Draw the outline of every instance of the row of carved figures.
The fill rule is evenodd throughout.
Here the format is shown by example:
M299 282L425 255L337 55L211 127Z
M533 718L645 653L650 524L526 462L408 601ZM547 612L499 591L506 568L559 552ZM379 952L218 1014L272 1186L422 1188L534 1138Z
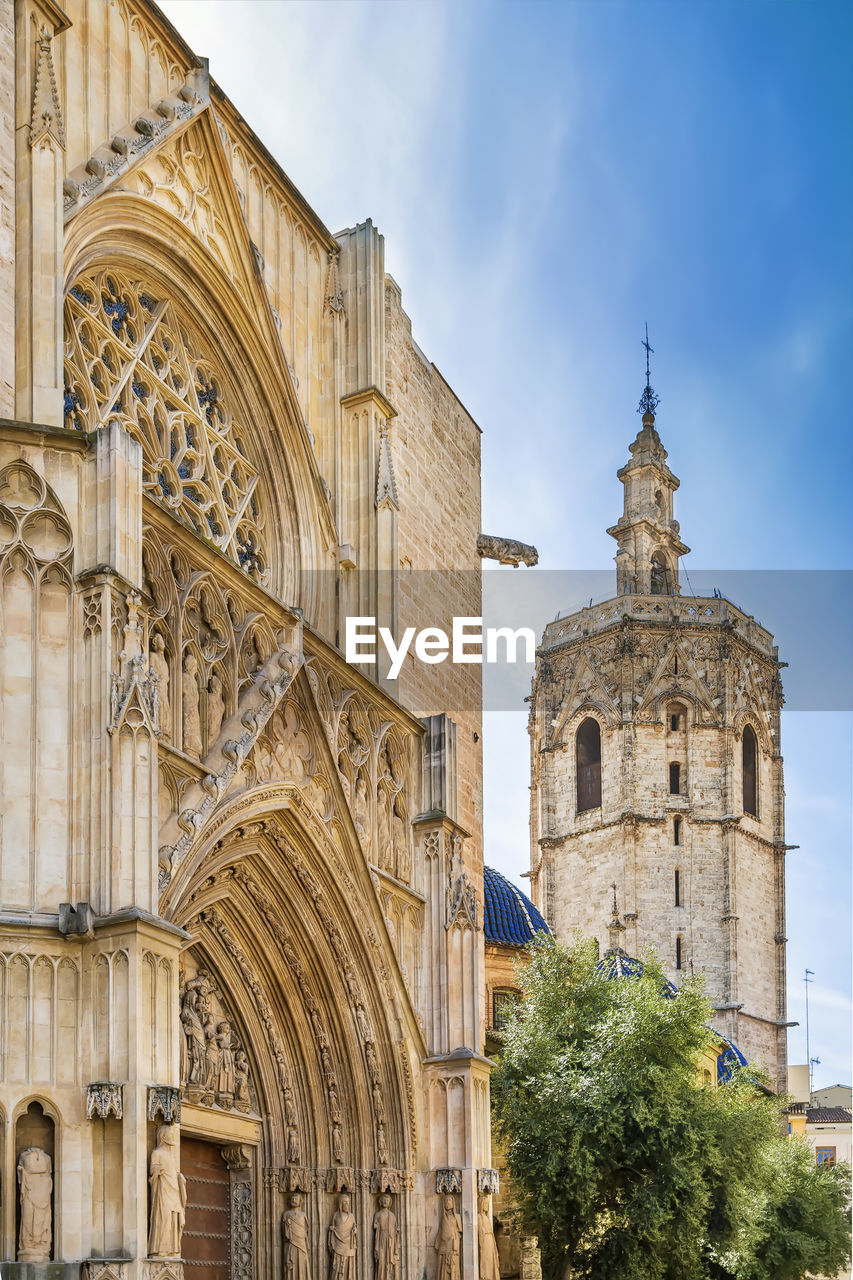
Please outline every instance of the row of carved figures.
M200 1100L208 1105L215 1103L220 1107L248 1112L251 1108L248 1057L236 1037L230 1020L223 1015L214 1013L211 1001L214 985L206 971L201 970L183 984L180 1015L182 1029L181 1048L181 1079L184 1090L189 1094L198 1094Z
M204 741L202 735L201 701L199 684L198 661L194 653L188 652L184 657L181 675L181 708L182 730L181 747L186 754L200 758L204 752ZM172 721L170 691L170 674L163 636L156 632L152 637L149 654L149 668L157 677L157 686L159 713L159 726L166 740L171 738ZM224 682L214 669L206 690L206 741L208 750L213 746L219 734L225 712Z

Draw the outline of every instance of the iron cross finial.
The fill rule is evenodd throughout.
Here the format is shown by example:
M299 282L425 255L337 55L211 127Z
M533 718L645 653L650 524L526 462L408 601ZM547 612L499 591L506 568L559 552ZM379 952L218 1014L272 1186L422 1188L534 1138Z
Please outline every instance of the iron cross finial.
M646 321L645 328L645 338L641 345L643 345L646 351L646 382L648 387L650 380L650 364L649 360L650 354L654 353L654 349L650 346L648 338L648 326Z
M642 416L649 412L653 418L659 402L659 398L650 385L650 356L655 350L651 348L648 338L648 327L646 322L645 329L645 337L641 344L646 350L646 384L639 404L638 411Z

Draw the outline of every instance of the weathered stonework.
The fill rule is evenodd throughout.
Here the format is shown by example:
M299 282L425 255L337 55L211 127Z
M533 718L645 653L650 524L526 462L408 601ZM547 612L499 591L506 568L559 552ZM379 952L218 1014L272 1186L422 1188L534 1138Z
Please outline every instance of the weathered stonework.
M651 412L646 414L629 463L619 474L625 485L625 513L611 532L619 544L617 566L621 595L547 625L537 659L530 718L532 760L531 879L534 900L559 938L568 939L576 929L598 938L604 950L614 883L627 930L621 946L631 955L653 945L675 984L688 972L704 973L718 1029L738 1043L749 1059L765 1065L782 1089L786 1076L784 804L780 735L781 667L771 634L728 600L680 595L677 562L684 551L672 513L672 494L678 482L669 470ZM744 775L745 741L750 735L757 748L754 812L750 812ZM593 740L600 738L600 766L590 765L581 726L593 721ZM581 796L583 770L593 791Z

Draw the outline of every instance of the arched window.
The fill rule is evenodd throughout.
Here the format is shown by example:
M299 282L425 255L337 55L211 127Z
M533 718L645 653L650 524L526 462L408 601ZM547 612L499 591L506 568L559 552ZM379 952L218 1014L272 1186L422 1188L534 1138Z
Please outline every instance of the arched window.
M599 723L593 717L589 717L581 723L576 735L576 761L577 811L581 812L601 806L601 735Z
M683 906L682 893L682 878L680 868L676 868L674 874L674 904L677 908Z
M676 939L676 970L682 970L684 967L684 947L682 938L679 934Z
M679 817L675 817L673 825L673 834L674 844L677 846L681 845L682 827L682 819Z
M669 788L670 794L677 795L681 793L681 765L677 762L672 762L669 766Z
M658 595L669 593L669 572L664 558L659 552L655 552L652 557L651 564L651 594Z
M519 1002L520 994L516 989L499 989L493 991L492 1002L492 1025L495 1031L502 1031L507 1024L513 1010Z
M744 812L756 817L758 816L758 746L756 736L752 727L748 723L744 729L742 741L742 780L743 808Z

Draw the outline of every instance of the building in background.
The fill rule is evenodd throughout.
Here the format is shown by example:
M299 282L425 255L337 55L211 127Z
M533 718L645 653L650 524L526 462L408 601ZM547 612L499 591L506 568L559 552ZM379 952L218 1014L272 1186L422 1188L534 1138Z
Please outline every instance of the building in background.
M547 625L538 653L531 700L531 881L533 898L558 939L567 940L576 929L599 938L615 885L626 928L625 950L636 957L652 945L674 984L694 972L704 973L717 1029L752 1061L765 1065L781 1090L785 1088L786 1056L784 796L780 737L781 665L771 634L724 597L697 597L683 592L680 559L687 552L672 505L678 484L654 423L657 400L646 374L641 429L618 476L624 487L624 513L609 531L617 543L615 596Z

